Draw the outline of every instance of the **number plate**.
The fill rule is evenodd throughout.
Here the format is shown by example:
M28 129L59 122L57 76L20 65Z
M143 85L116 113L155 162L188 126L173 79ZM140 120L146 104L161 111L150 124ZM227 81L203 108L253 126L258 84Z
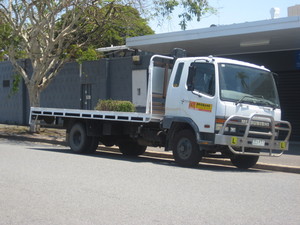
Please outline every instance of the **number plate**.
M259 146L265 146L265 141L263 140L255 139L252 141L252 145Z

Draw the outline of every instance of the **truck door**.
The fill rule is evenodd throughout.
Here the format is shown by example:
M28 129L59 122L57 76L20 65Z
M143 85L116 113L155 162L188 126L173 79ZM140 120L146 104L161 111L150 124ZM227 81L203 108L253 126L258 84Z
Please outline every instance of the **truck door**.
M213 63L203 62L193 62L190 67L189 74L187 80L186 88L182 88L182 101L181 99L183 116L189 117L197 124L200 131L205 132L213 133L214 129L216 109L216 87L215 70L215 66Z

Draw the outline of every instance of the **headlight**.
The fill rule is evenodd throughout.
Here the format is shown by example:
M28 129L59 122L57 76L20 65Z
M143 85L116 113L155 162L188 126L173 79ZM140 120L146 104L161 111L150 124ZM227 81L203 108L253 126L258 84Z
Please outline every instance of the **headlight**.
M230 131L231 133L235 133L236 131L236 127L230 127Z
M225 121L226 121L225 119L217 118L216 120L215 129L216 131L220 131L224 125ZM229 132L234 133L237 131L236 127L232 127L228 126L230 127L227 126L225 129L225 132Z

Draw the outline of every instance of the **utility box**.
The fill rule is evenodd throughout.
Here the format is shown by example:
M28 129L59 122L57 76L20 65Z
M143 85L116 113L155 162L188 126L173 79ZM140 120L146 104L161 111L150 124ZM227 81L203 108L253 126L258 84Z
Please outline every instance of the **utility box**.
M135 105L137 107L141 107L145 108L146 107L147 97L147 70L133 70L132 73L132 101Z

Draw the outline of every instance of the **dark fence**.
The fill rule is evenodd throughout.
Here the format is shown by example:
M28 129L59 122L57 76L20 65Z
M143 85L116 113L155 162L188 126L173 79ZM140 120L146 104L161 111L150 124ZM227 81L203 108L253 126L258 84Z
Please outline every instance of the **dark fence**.
M147 69L150 56L145 56L143 60L137 65L133 64L132 57L114 58L83 62L81 65L75 62L67 63L47 88L41 93L41 107L65 108L76 109L94 109L99 99L106 99L127 100L132 101L132 71L136 69ZM8 124L27 125L29 116L29 103L27 90L24 84L23 79L19 84L19 89L17 93L12 94L13 82L17 74L9 61L0 62L0 123ZM20 62L27 71L31 71L31 64L27 59Z

